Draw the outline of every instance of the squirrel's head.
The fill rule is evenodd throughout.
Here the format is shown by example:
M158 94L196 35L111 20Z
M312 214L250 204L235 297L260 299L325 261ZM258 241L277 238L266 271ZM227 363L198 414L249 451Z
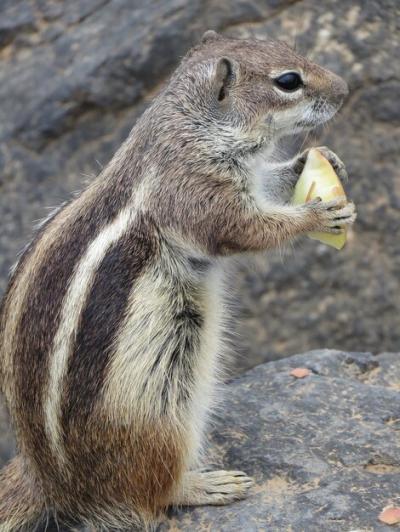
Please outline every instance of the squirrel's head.
M278 41L244 40L226 38L212 31L207 31L199 44L190 50L172 79L169 90L178 108L186 117L185 123L189 128L191 120L199 135L204 138L209 135L223 154L253 151L258 147L282 137L313 128L329 120L340 107L348 92L347 84L339 77L299 55L286 44Z

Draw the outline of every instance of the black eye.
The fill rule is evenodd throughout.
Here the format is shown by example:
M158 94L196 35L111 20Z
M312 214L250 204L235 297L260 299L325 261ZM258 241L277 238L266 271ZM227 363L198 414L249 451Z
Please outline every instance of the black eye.
M276 85L283 90L288 91L294 91L298 89L303 86L303 82L301 77L298 73L294 72L288 72L274 79Z

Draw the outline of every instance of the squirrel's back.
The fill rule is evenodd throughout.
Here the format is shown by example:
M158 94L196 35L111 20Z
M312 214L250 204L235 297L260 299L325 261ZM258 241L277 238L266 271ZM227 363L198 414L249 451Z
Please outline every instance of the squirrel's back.
M181 457L193 455L200 444L196 439L196 429L190 421L192 409L205 411L205 398L212 393L202 385L198 375L210 374L207 382L211 381L215 366L210 341L217 329L215 294L209 290L210 264L191 255L178 244L166 238L143 207L145 191L139 180L130 190L129 202L124 196L122 183L119 189L106 177L64 206L45 222L17 265L2 307L1 357L3 372L3 388L10 408L22 454L20 461L29 460L29 468L12 466L21 475L20 483L44 486L36 495L47 494L37 505L42 509L51 508L59 515L78 515L82 520L94 518L109 525L150 518L167 503L171 487L188 464Z

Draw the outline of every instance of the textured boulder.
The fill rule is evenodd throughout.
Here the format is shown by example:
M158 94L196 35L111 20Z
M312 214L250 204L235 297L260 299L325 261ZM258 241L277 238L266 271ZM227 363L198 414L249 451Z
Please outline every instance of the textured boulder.
M230 382L226 388L223 413L215 422L210 433L208 464L214 468L241 469L255 478L256 484L249 498L229 506L189 508L171 512L168 521L160 526L159 532L179 530L186 531L290 531L384 531L390 529L377 520L380 511L390 503L399 506L400 442L400 376L399 353L386 353L375 356L368 353L347 353L339 351L320 350L261 365ZM298 380L289 374L296 367L308 368L311 375Z
M294 356L287 359L258 366L229 384L223 413L211 434L210 454L215 467L240 469L256 478L256 485L250 498L225 507L209 507L181 510L170 516L169 523L160 530L205 531L310 531L382 531L391 529L376 519L385 505L400 503L400 375L399 354L383 354L376 356L366 353L351 353L323 350ZM289 374L294 367L307 367L312 373L303 379L296 379Z
M47 214L46 208L59 204L99 170L126 136L136 118L191 44L196 41L205 29L213 28L229 35L283 38L296 45L300 51L344 76L349 82L351 94L341 114L331 130L313 143L325 143L338 152L348 166L351 179L348 185L349 196L358 203L359 217L349 247L340 253L304 239L282 262L281 256L259 259L257 273L248 261L240 267L233 283L241 304L240 347L245 354L240 367L248 367L265 360L320 346L377 351L397 349L400 342L399 301L400 240L393 236L400 230L399 143L400 50L398 24L400 9L398 0L379 0L346 2L307 0L271 0L235 1L175 0L139 2L128 0L89 0L62 2L51 0L2 0L0 9L0 292L4 290L8 269L31 233L32 223Z

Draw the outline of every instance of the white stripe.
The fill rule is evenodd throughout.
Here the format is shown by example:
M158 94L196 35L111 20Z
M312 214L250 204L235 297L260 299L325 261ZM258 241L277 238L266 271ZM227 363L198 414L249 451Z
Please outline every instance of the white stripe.
M73 346L82 310L96 275L96 271L111 245L121 237L131 224L135 213L132 206L121 211L114 221L105 228L90 244L85 254L77 265L64 300L60 318L60 324L54 339L52 352L50 357L49 382L47 393L44 399L46 431L53 450L61 462L65 459L61 443L61 425L60 427L62 384L67 371L69 355Z

